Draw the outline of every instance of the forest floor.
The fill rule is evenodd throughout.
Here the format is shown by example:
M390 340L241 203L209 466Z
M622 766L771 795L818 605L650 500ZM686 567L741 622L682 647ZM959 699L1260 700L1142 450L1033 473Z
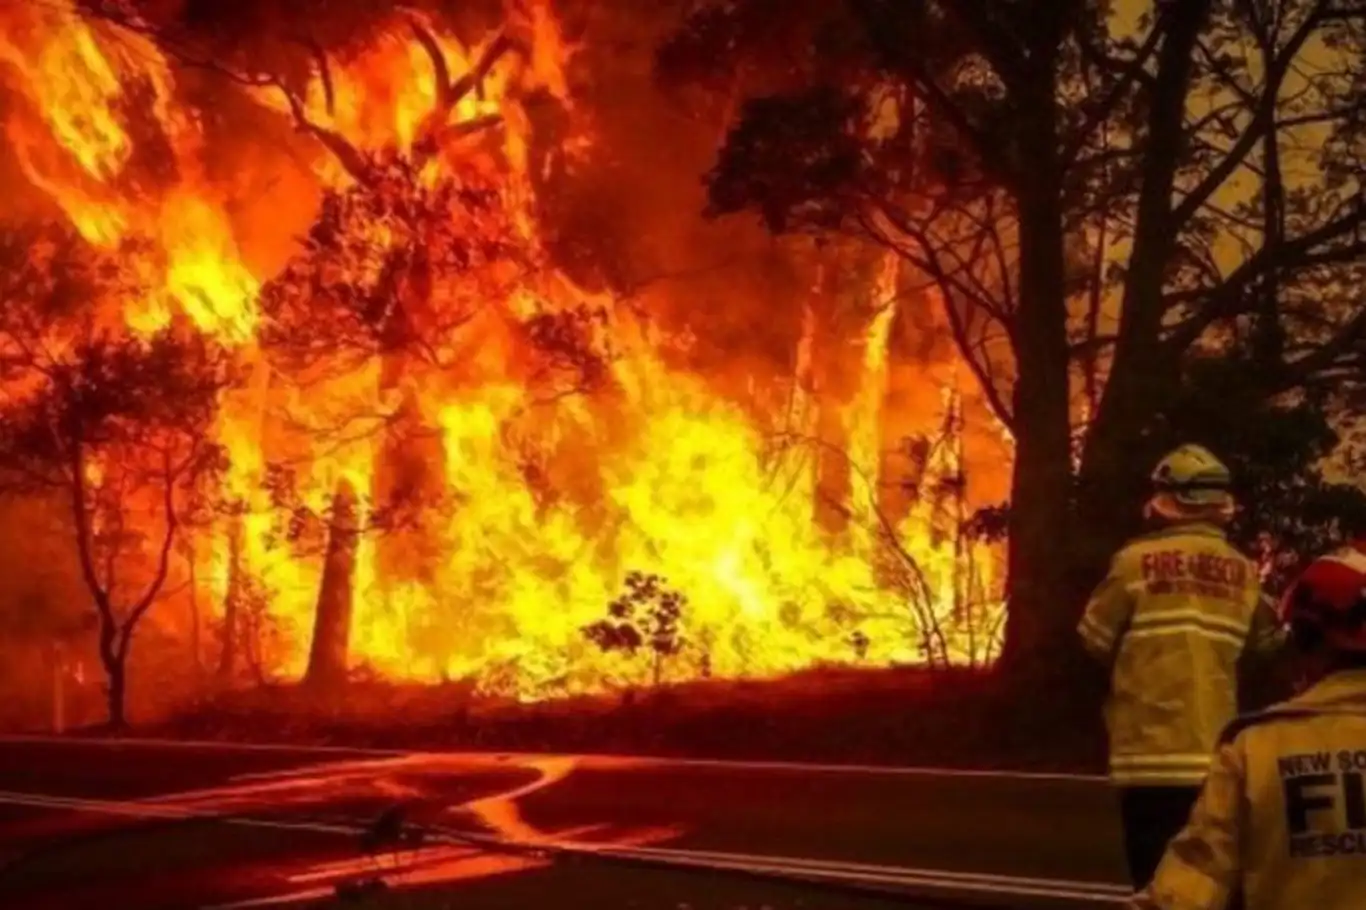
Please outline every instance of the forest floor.
M966 768L1096 772L1103 768L1104 744L1098 700L1082 685L1070 697L1042 697L1005 684L993 673L977 671L819 669L767 681L701 681L646 691L528 703L482 698L459 684L434 686L357 683L324 695L297 686L256 688L215 695L138 734L192 739L262 741L423 750L471 750L649 755L697 758L909 765Z

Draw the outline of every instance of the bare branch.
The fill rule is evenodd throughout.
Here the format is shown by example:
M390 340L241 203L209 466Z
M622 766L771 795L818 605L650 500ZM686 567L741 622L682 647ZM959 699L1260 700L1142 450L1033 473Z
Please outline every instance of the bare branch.
M1360 209L1355 213L1342 217L1298 238L1286 241L1277 247L1265 247L1241 265L1217 288L1196 289L1169 296L1169 304L1201 302L1200 311L1173 330L1165 343L1176 353L1185 350L1216 322L1239 315L1248 309L1247 292L1255 283L1274 270L1301 270L1322 265L1351 262L1366 255L1366 239L1324 248L1320 248L1353 234L1366 224L1366 209Z
M410 27L416 39L428 56L433 66L436 85L438 110L448 110L459 100L452 98L452 82L448 65L443 52L432 33L416 20L410 20Z
M1366 340L1366 308L1361 308L1352 319L1342 326L1330 340L1318 346L1309 354L1285 364L1273 385L1281 390L1287 390L1301 384L1317 373L1330 369L1336 362Z
M72 476L69 490L72 517L75 527L78 561L82 577L94 603L100 620L100 648L102 661L107 665L118 656L114 652L114 638L117 621L107 592L99 580L94 561L95 557L90 536L90 512L87 495L83 446L80 440L76 438L70 448L69 467Z
M990 307L950 269L938 257L938 245L931 242L921 233L915 249L898 242L860 213L858 218L867 234L905 258L931 279L940 290L944 310L956 343L965 354L964 358L996 415L1009 429L1013 425L1013 415L1005 396L997 385L987 358L970 356L975 349L968 322L962 314L973 306L990 315L1009 332L1008 324L995 315ZM912 224L906 223L905 236L915 239L918 233ZM960 294L966 297L968 302L960 307Z
M1079 38L1079 45L1090 61L1099 68L1101 61L1114 65L1118 77L1100 102L1092 107L1086 119L1063 151L1063 161L1075 162L1086 142L1095 131L1112 116L1119 103L1140 84L1151 84L1146 68L1160 44L1165 30L1160 22L1151 30L1131 60L1115 61L1106 57L1103 52L1094 48L1083 38Z
M1268 62L1265 80L1251 123L1223 159L1211 171L1181 202L1172 214L1173 230L1179 230L1240 167L1254 148L1276 124L1276 109L1281 88L1293 62L1317 29L1322 24L1325 8L1322 4L1314 12L1307 16L1279 54Z
M370 183L373 179L373 169L363 154L354 146L338 133L316 124L309 119L303 101L278 78L272 78L269 83L279 89L289 104L296 124L300 130L313 136L327 148L352 177L361 183Z
M1210 49L1207 42L1203 39L1196 42L1196 47L1208 68L1213 72L1218 79L1220 84L1231 92L1239 99L1239 103L1249 106L1255 106L1257 101L1256 95L1237 81L1226 62L1220 59Z
M181 465L175 465L169 452L164 453L162 465L163 499L162 503L164 527L162 542L159 550L156 569L147 589L131 610L121 629L120 657L126 656L132 634L138 623L156 600L166 580L169 570L170 560L179 526L178 516L175 501L176 487L181 477L195 458L194 450Z
M333 115L335 111L335 90L331 69L325 49L312 36L300 35L293 39L308 50L312 55L317 66L318 76L323 89L326 108L329 115Z
M418 129L415 147L429 154L434 153L445 139L472 135L502 121L500 116L484 115L450 127L449 121L452 110L473 91L480 88L498 62L517 45L502 31L487 45L473 68L458 80L453 80L444 54L434 35L418 21L410 20L410 28L432 63L437 87L437 98L435 106L424 118Z

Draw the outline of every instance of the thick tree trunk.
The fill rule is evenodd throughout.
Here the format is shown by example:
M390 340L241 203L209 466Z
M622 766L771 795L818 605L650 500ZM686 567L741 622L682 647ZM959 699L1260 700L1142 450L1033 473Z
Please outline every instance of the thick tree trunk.
M1113 549L1139 525L1139 504L1145 492L1148 466L1166 444L1156 420L1177 393L1181 366L1178 355L1163 348L1162 327L1166 311L1163 295L1183 217L1172 208L1176 177L1190 139L1187 118L1195 48L1214 5L1210 0L1190 0L1171 5L1147 111L1148 146L1144 157L1132 247L1126 275L1117 337L1107 383L1085 445L1078 488L1078 529L1073 581L1082 586L1097 582Z
M1071 479L1067 403L1065 395L1056 395L1057 376L1050 376L1051 366L1036 365L1043 376L1022 366L1016 394L1016 451L1012 482L1013 493L1008 548L1008 595L1009 605L1003 661L1009 669L1052 665L1061 648L1069 647L1077 610L1069 586L1068 548L1071 541ZM1060 377L1064 390L1067 376ZM1061 402L1048 400L1060 396Z
M334 494L328 544L315 614L316 618L309 661L305 679L307 685L328 689L346 680L354 591L354 576L358 538L356 493L344 480Z
M1127 282L1121 333L1107 383L1084 446L1076 493L1077 534L1073 551L1072 582L1081 589L1098 583L1113 552L1141 527L1141 504L1147 492L1150 466L1173 441L1160 425L1160 419L1179 390L1181 363L1162 348L1159 337L1163 272L1166 266L1169 247L1161 238L1141 235L1136 243L1130 269L1141 276Z
M839 285L835 278L835 270L823 265L819 272L813 294L811 310L814 315L814 330L812 334L811 390L815 411L814 431L817 441L815 491L813 518L818 527L835 536L846 530L849 520L848 506L852 480L849 459L849 438L844 419L844 408L848 398L848 387L842 354L847 343L837 319L839 304Z
M814 318L811 355L813 396L815 407L815 431L818 443L816 490L813 517L819 527L831 534L841 534L848 530L854 498L869 495L862 478L856 478L853 459L870 456L853 434L870 428L855 426L851 407L859 393L864 374L862 359L873 315L870 294L882 257L847 249L821 266L813 291L811 308ZM857 464L858 472L876 472L878 464Z
M816 432L818 440L816 492L813 508L813 517L819 527L830 534L840 534L847 529L849 522L848 505L852 489L850 465L848 455L848 437L838 403L823 395L817 402Z
M108 724L111 730L122 730L127 728L126 705L126 660L119 656L105 656L104 662L107 678L107 701Z
M1122 410L1117 401L1107 408L1107 427L1088 443L1077 488L1076 517L1077 522L1071 569L1073 587L1084 592L1101 580L1111 557L1126 539L1139 532L1142 526L1142 504L1148 492L1148 473L1166 444L1165 433L1154 432L1153 417L1162 410L1166 398L1162 391L1154 387L1147 399L1133 399Z
M245 570L243 550L243 516L237 515L232 518L229 530L229 559L227 589L225 593L222 637L217 674L220 682L227 683L235 676L242 621L241 604L243 593L243 574Z
M1030 177L1019 189L1020 239L1019 303L1016 324L1017 374L1013 397L1016 448L1012 485L1008 589L1009 606L1003 662L1008 670L1049 671L1064 666L1063 654L1070 650L1076 609L1068 590L1067 549L1071 542L1071 427L1062 209L1056 165L1057 141L1051 113L1054 109L1052 80L1040 78L1030 97L1020 103L1032 119L1022 131L1021 147Z
M202 657L202 635L201 628L202 622L197 583L196 556L192 547L188 559L189 611L190 617L190 647L195 685L199 686L202 682L204 668Z
M877 503L884 516L896 528L907 518L924 480L929 449L915 437L924 431L923 415L939 405L940 390L925 381L923 362L911 345L917 331L908 312L922 306L921 301L912 301L909 305L900 307L890 330L888 350L888 366L884 397L879 417L880 436Z
M375 543L377 578L383 584L410 582L431 586L435 580L435 571L442 561L442 541L436 525L441 510L435 509L446 489L444 441L440 430L425 418L412 383L403 384L401 374L387 376L386 392L399 389L402 400L397 418L386 430L379 448L372 492L374 502L380 507L420 508L400 527L378 537Z

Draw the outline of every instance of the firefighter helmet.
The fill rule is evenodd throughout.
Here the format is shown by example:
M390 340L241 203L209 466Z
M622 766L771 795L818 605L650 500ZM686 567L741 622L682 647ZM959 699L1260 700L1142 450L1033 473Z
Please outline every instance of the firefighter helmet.
M1204 446L1186 444L1168 453L1156 466L1151 476L1155 494L1149 505L1150 511L1164 518L1175 520L1194 518L1230 518L1235 504L1230 489L1232 482L1231 471Z
M1307 567L1287 592L1282 601L1282 619L1291 629L1298 642L1310 645L1321 643L1331 650L1366 655L1366 541L1359 541L1317 559Z

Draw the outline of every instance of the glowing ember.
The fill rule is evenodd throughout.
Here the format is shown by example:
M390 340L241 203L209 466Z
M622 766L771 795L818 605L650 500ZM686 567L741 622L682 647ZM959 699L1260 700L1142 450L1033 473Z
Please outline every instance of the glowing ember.
M303 228L272 246L260 222L242 217L223 178L207 176L200 118L182 109L174 72L148 44L103 34L62 11L5 12L0 68L23 100L5 125L27 179L55 202L85 238L105 246L136 236L150 251L138 266L161 290L125 305L127 327L144 333L179 319L232 345L251 366L247 382L224 398L216 432L232 458L220 514L184 569L265 673L296 677L305 670L327 562L342 548L352 561L349 664L393 679L474 678L483 689L530 698L649 679L649 655L599 648L582 630L604 618L634 572L685 598L657 666L661 679L778 674L818 664L984 660L995 645L997 553L962 536L960 402L950 389L924 429L946 431L926 455L918 487L929 492L886 515L884 453L902 444L884 428L890 340L897 318L897 263L888 261L863 293L865 314L844 367L852 393L834 401L812 383L814 315L792 354L796 377L777 378L755 400L785 401L785 419L772 421L667 355L704 341L665 337L633 311L585 291L549 266L536 206L531 95L550 96L572 113L566 46L547 3L532 3L515 30L468 47L433 22L403 18L291 90L279 84L234 89L265 118L303 131L289 155L307 162L309 190L278 193L279 222ZM152 180L136 175L139 148L129 119L138 104L163 141L175 173ZM831 442L818 427L843 427L837 461L848 475L834 527L820 521ZM302 328L329 340L286 351L279 338ZM592 138L571 131L561 145L581 153Z

